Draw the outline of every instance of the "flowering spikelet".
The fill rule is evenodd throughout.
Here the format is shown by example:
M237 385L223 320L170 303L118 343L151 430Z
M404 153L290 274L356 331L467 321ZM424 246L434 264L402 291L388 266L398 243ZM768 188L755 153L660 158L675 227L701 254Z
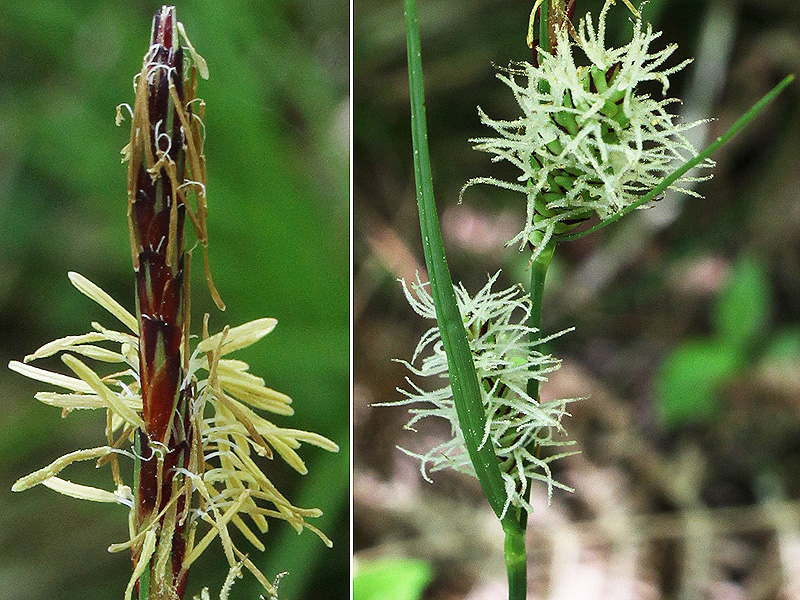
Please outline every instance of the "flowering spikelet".
M330 541L304 519L321 515L320 510L296 508L276 489L251 455L272 458L276 453L302 475L308 470L296 451L303 442L336 452L338 446L320 435L277 426L257 412L265 411L291 416L290 397L266 387L264 380L250 373L247 363L226 357L229 353L253 344L275 329L276 319L264 318L210 335L205 315L202 340L190 350L189 253L184 250L184 220L189 219L204 250L207 282L218 307L224 308L210 277L207 252L203 102L195 96L197 76L208 78L207 66L190 43L172 7L164 6L155 13L150 45L134 83L136 98L131 113L130 143L123 149L123 159L128 161L128 219L137 297L135 317L96 285L72 272L69 279L80 291L112 313L128 331L114 331L93 322L93 333L62 338L45 345L20 363L13 360L9 366L16 372L69 391L65 393L41 392L35 398L61 408L64 417L77 408L106 410L106 445L70 453L13 484L16 492L40 484L77 498L128 505L130 540L110 546L109 551L131 550L133 573L125 592L125 600L135 595L153 600L174 600L184 597L188 568L218 536L231 570L222 593L223 598L243 568L252 572L272 597L277 589L232 541L229 529L235 526L256 549L265 550L255 531L266 532L268 516L285 520L299 532L305 527L315 531L328 546ZM111 465L115 491L83 486L57 477L70 463L84 460ZM29 361L58 354L77 379L27 365ZM118 462L120 455L135 458L135 491L123 483ZM78 356L120 366L115 372L101 376ZM178 45L179 33L187 47Z
M508 243L518 242L523 246L530 241L540 251L554 234L564 233L595 213L603 220L630 205L654 187L677 165L696 155L696 151L682 133L700 122L681 124L667 109L678 100L668 98L657 100L638 89L645 82L659 82L665 95L669 85L668 76L684 68L690 59L667 69L660 69L676 49L675 44L651 53L650 46L662 34L634 19L631 42L619 48L605 48L605 19L612 2L608 0L603 7L596 29L589 14L581 20L574 35L576 42L570 39L571 24L567 23L556 31L556 43L552 54L540 50L538 67L526 62L514 64L496 77L510 87L524 115L514 120L494 120L478 109L482 123L496 131L499 136L473 139L475 149L493 154L492 162L507 160L522 171L515 183L488 177L470 179L465 188L477 183L485 183L524 193L527 198L527 218L525 228ZM584 67L575 63L578 48L590 63ZM707 167L714 163L708 160L701 164Z
M561 421L566 414L566 399L542 402L527 395L526 386L529 377L545 382L547 374L559 368L561 361L536 349L561 333L532 341L529 334L537 332L524 324L530 313L530 301L518 285L496 293L491 290L499 272L473 297L461 286L455 286L457 304L463 320L481 388L486 416L486 428L482 443L491 443L499 460L507 494L506 511L509 506L531 508L525 498L529 479L539 479L547 484L549 497L553 487L569 489L553 480L549 466L552 460L572 453L568 452L541 458L537 447L570 445L568 441L557 439L564 431ZM452 438L421 455L403 449L408 454L420 459L422 476L430 482L428 472L448 468L475 475L458 421L448 374L447 360L441 341L439 326L434 326L423 335L410 362L402 361L414 375L448 380L445 385L428 392L406 377L411 390L397 389L406 399L382 404L388 406L422 404L421 408L409 409L413 416L405 427L413 430L416 423L425 417L440 417L450 421ZM426 318L436 319L433 300L425 284L417 280L410 288L401 280L406 297L415 312Z
M230 353L254 344L274 329L277 320L265 317L209 336L207 331L188 357L185 385L197 391L189 398L188 412L192 443L186 468L177 468L182 484L175 483L158 517L136 528L134 495L120 477L119 457L135 458L130 447L144 425L138 354L138 326L135 317L93 283L76 273L68 274L77 289L110 312L125 326L120 332L92 322L92 332L61 338L41 347L22 361L9 362L10 369L63 391L39 391L34 397L45 404L60 407L64 418L76 410L97 409L107 412L106 445L68 453L49 465L16 481L12 489L19 492L41 484L65 495L93 501L116 503L130 508L130 540L109 546L112 553L138 546L141 553L137 566L143 569L150 557L168 567L169 536L163 536L164 528L186 527L186 552L177 569L183 574L215 538L219 537L231 569L245 568L253 573L271 595L276 589L231 540L229 529L235 527L259 550L265 549L253 528L265 533L268 517L285 520L297 531L307 528L317 533L327 546L330 540L305 520L319 515L322 511L295 507L277 490L252 456L273 456L274 451L301 475L308 471L297 450L303 442L331 451L339 450L336 444L317 434L278 426L258 413L265 411L284 416L293 414L290 397L267 387L263 379L250 373L248 363L227 357ZM77 484L59 477L59 473L75 461L96 460L98 465L111 464L114 491ZM77 377L73 377L31 366L29 362L61 353L62 360ZM112 366L108 375L100 375L82 360L86 358ZM128 599L141 572L135 570L126 594ZM157 455L149 460L161 460L165 457Z

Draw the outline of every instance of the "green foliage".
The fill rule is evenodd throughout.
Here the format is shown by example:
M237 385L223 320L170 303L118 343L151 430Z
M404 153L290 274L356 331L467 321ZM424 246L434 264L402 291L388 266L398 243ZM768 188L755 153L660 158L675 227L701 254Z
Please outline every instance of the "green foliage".
M353 600L418 600L422 598L422 593L432 578L432 568L428 563L420 560L396 559L384 559L369 563L357 569L353 579Z
M719 396L720 388L743 368L747 368L766 330L770 312L770 297L769 282L763 267L753 256L744 256L734 264L725 287L713 307L713 334L705 339L687 341L678 347L665 361L656 379L656 392L663 424L668 427L713 419L722 407ZM789 337L777 347L791 346L796 341Z
M734 265L727 285L718 299L714 308L713 317L714 327L720 342L738 349L744 349L756 342L765 329L768 321L770 300L769 283L763 268L753 257L744 256Z
M791 328L780 331L769 341L769 345L765 351L765 360L790 360L800 358L800 329Z
M716 339L687 341L677 348L665 361L657 380L657 390L663 423L668 427L711 419L718 414L721 406L716 393L720 385L735 373L740 364L739 354L736 349Z

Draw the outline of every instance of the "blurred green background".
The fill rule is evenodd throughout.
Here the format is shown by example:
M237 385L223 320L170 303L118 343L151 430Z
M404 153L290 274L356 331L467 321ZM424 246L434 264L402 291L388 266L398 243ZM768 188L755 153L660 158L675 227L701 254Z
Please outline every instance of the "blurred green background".
M569 406L573 416L564 423L582 454L557 462L555 478L577 488L574 494L556 491L549 507L544 489L534 490L535 509L529 529L529 598L785 598L800 586L796 555L800 518L800 85L796 80L779 99L715 158L712 180L697 185L705 200L670 194L653 208L637 212L594 235L558 247L545 292L544 332L577 327L551 344L564 365L542 389L546 397L587 397ZM407 369L392 358L409 359L421 334L432 324L414 315L395 280L424 269L414 192L403 13L401 0L354 0L354 549L361 565L388 556L424 559L435 573L424 599L494 599L506 595L501 531L474 479L445 472L433 474L434 486L421 480L418 461L401 454L396 445L421 453L450 436L447 425L418 423L416 434L402 429L409 416L404 408L377 408L372 403L399 400ZM513 181L518 172L472 149L468 139L490 134L477 117L477 105L494 119L515 119L520 112L509 88L496 80L496 68L532 56L524 41L532 0L418 0L434 188L451 272L474 293L500 268L499 290L529 278L528 255L502 245L519 231L525 214L522 195L485 186L471 187L458 206L458 193L468 179L485 175ZM672 77L668 95L683 99L672 108L687 120L716 119L690 132L694 145L704 147L788 73L800 73L800 4L794 0L650 0L643 9L645 20L664 33L652 49L679 44L667 67L694 56L694 63ZM620 0L608 16L607 43L618 46L630 41L630 14ZM576 16L599 13L603 0L576 0Z
M309 531L298 537L284 522L274 522L266 538L267 552L249 554L269 578L288 570L280 585L281 598L342 598L347 595L349 566L349 99L349 19L347 2L283 1L260 2L203 0L177 4L177 13L197 50L207 59L212 78L199 84L199 94L206 102L210 253L214 278L228 309L224 315L212 309L195 252L193 315L196 333L204 311L210 311L212 331L263 316L275 316L280 323L272 335L240 355L273 387L294 397L295 417L275 419L279 425L314 430L336 441L342 449L334 456L310 447L301 452L311 471L301 478L276 461L268 465L267 475L299 506L319 506L326 514L314 522L335 541L330 551ZM161 3L48 0L16 2L0 1L0 280L0 365L22 357L48 340L89 330L91 319L110 324L110 318L69 285L67 270L81 272L131 309L134 301L125 209L126 166L120 164L119 151L128 141L129 123L114 127L115 105L133 100L132 79L148 46L152 14ZM76 413L62 421L58 412L33 400L38 385L2 368L0 378L0 598L30 599L121 598L131 570L128 554L107 554L107 545L127 538L127 513L123 508L71 500L41 487L20 495L9 492L14 480L70 450L94 446L103 440L102 416ZM190 593L207 586L217 594L228 568L217 543L190 573ZM109 484L109 473L75 465L65 476L76 481ZM231 598L258 598L254 578L247 576L233 587Z

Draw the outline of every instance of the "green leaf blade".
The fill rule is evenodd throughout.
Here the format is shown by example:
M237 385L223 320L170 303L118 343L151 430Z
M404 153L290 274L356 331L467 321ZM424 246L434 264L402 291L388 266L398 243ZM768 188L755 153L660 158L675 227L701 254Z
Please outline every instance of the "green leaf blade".
M714 326L719 339L734 347L744 350L752 346L765 331L769 317L771 300L768 279L762 265L752 257L744 256L734 265L725 288L716 303L713 315Z
M480 387L460 312L457 305L451 277L447 263L435 205L427 136L419 29L416 0L405 0L405 11L411 104L411 115L417 200L424 251L442 342L446 353L453 395L460 426L470 458L487 500L498 517L504 512L507 497L497 458L491 443L481 444L486 423Z
M677 348L665 361L656 379L656 392L661 420L665 427L674 428L689 424L706 422L716 417L722 408L718 395L721 386L735 374L741 363L741 356L737 349L724 342L716 340L696 340L686 342Z

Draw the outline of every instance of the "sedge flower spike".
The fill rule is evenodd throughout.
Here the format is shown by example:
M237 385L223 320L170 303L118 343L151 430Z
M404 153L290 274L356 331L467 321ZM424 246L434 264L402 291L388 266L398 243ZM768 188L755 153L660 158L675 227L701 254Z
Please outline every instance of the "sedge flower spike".
M128 217L132 258L136 277L136 317L95 284L73 272L68 278L77 289L112 314L124 326L119 330L92 323L93 332L61 338L40 348L10 369L60 390L36 393L36 400L61 408L63 418L76 410L95 409L106 412L106 444L66 454L40 470L19 479L11 489L22 491L40 484L69 496L98 502L110 502L129 508L129 540L111 545L108 551L131 551L133 571L123 599L174 600L184 598L188 570L201 554L218 537L230 569L220 597L224 598L243 569L252 572L272 599L277 588L234 543L231 530L236 528L255 549L265 549L258 534L266 532L269 517L286 521L299 532L308 527L330 547L330 540L305 520L322 514L318 509L299 509L277 490L258 463L257 457L272 459L277 455L295 470L304 475L308 470L297 451L303 443L338 452L337 445L319 434L278 426L263 416L263 411L283 416L293 415L290 397L266 386L264 379L250 373L248 364L227 355L262 340L278 322L267 317L210 335L207 314L202 327L202 339L192 348L189 340L189 253L184 250L184 221L190 220L203 247L209 291L219 307L223 307L208 271L203 103L195 94L198 76L209 77L206 64L188 39L173 7L164 6L155 13L150 46L140 73L134 78L135 106L121 105L117 113L118 125L125 106L131 116L130 143L121 151L128 163ZM72 462L96 460L97 466L110 465L114 490L76 484L59 476ZM29 365L31 361L59 354L73 377ZM127 457L134 461L133 486L123 481L120 459ZM87 358L104 365L97 371L86 362Z
M613 2L607 0L595 25L589 13L574 30L569 22L557 28L552 54L539 49L538 66L525 62L513 64L496 76L511 89L523 113L518 119L494 120L478 107L481 122L495 131L497 136L472 139L475 149L493 154L492 162L508 161L522 171L515 182L488 177L473 178L464 187L484 183L524 193L527 199L527 222L519 234L507 243L534 244L536 254L556 235L566 232L595 213L603 220L623 210L656 186L673 168L698 154L683 133L701 122L681 123L668 109L679 100L670 98L656 99L640 89L650 81L660 85L663 96L669 88L669 76L685 67L691 59L672 67L662 67L677 48L674 44L652 52L650 46L662 35L635 17L631 42L619 48L607 48L605 41L606 16ZM706 159L700 166L709 167L714 163ZM694 192L673 186L690 195ZM684 177L681 182L698 180Z
M482 444L491 443L499 461L507 498L504 513L511 506L532 510L526 496L530 480L541 480L547 485L549 498L554 487L570 490L552 478L549 462L573 452L563 452L544 457L539 456L539 447L569 445L562 422L569 400L542 401L527 394L526 387L529 377L545 382L548 374L560 367L560 360L540 352L541 345L565 332L531 341L531 333L539 333L525 325L531 310L530 301L519 285L497 292L491 291L499 272L473 297L461 286L455 286L456 297L480 384L486 421ZM447 468L475 475L459 424L449 379L448 366L438 325L423 334L410 362L402 361L415 376L447 383L429 392L407 376L408 390L397 388L405 399L381 404L385 406L413 405L411 418L405 428L412 430L417 422L430 416L449 420L452 438L420 454L401 449L406 453L420 460L422 476L430 482L428 473ZM436 320L435 307L427 285L418 280L410 286L401 281L407 299L415 312L424 318Z
M136 500L130 486L123 482L118 460L138 457L132 443L144 429L138 329L134 316L91 281L76 273L69 273L70 281L78 290L112 314L124 327L108 328L95 321L89 333L64 337L46 344L20 361L10 361L10 369L59 390L38 392L34 397L42 403L60 408L63 417L82 410L103 410L107 415L106 445L71 452L14 483L13 491L23 491L40 484L71 497L118 504L129 508L130 540L110 545L109 552L139 549L139 566L162 553L164 562L172 540L163 534L166 527L174 532L178 526L186 530L184 555L178 563L178 572L185 577L189 567L218 536L232 570L250 569L271 595L276 589L233 542L229 529L237 528L256 549L265 550L254 528L263 533L267 530L267 518L283 519L299 532L306 527L318 534L328 546L331 542L305 519L322 515L319 510L294 507L275 487L252 456L271 457L275 453L302 475L308 471L297 450L304 443L337 452L338 445L318 434L278 426L259 413L268 412L286 417L293 414L290 397L266 386L264 379L250 373L248 364L227 355L259 341L274 329L278 321L265 317L209 336L207 329L188 357L184 383L195 392L188 396L187 436L191 441L185 466L173 468L171 489L167 490L159 517L138 525ZM114 490L78 485L58 475L73 462L95 460L98 466L110 464ZM75 377L32 366L30 362L59 354ZM172 450L162 447L151 460L157 467L168 460ZM101 375L88 365L86 359L100 363L109 374ZM135 571L125 595L128 599L140 574Z

